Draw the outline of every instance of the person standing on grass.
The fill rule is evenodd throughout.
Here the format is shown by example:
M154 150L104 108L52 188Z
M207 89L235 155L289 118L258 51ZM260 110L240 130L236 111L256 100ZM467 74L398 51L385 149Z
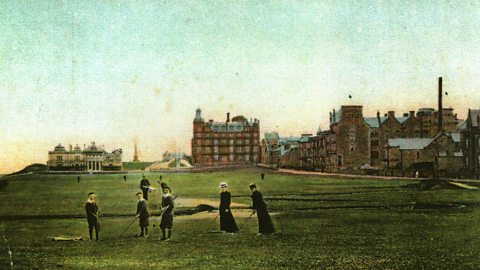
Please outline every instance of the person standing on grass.
M98 207L96 203L96 196L94 192L90 192L88 195L88 199L86 203L85 208L88 224L89 228L89 232L90 240L94 240L92 238L93 229L95 229L95 234L97 242L99 239L99 232L98 211Z
M142 190L143 194L143 198L148 201L148 196L150 189L150 184L148 178L147 180L144 174L142 174L142 180L140 182L140 189Z
M148 201L143 198L142 192L138 192L136 195L138 199L137 203L137 207L136 216L139 220L139 226L141 230L140 234L135 236L140 237L148 237L149 216L148 203Z
M253 213L257 213L259 228L259 235L266 234L271 234L275 232L274 226L268 211L267 206L260 191L258 191L255 183L250 183L249 187L252 193L251 197L253 205L252 204Z
M220 198L219 214L220 216L220 230L226 232L230 233L234 233L238 231L239 230L230 209L231 199L231 195L229 191L228 190L228 185L226 182L222 182L221 184L220 182L219 188L221 189Z
M127 178L126 174L125 176L124 174L123 177L124 182L126 182Z
M173 225L174 205L174 199L171 194L171 190L169 186L165 183L162 182L161 185L163 193L162 198L161 206L162 208L161 209L163 213L161 219L160 227L162 231L162 236L161 240L164 241L170 241L172 230ZM167 236L166 234L167 231Z

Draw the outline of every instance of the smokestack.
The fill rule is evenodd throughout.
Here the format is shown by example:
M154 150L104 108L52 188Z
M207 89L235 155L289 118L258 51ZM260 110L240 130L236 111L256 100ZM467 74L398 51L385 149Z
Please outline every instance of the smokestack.
M227 122L230 122L230 114L231 113L227 112Z
M442 91L442 77L439 77L438 86L438 132L442 132L443 130L443 109L442 98L443 94Z

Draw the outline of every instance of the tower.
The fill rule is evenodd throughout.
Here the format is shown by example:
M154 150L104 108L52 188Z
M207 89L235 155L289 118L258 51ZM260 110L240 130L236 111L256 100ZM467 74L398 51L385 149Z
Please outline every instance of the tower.
M137 148L137 144L135 141L134 149L134 153L133 162L139 162Z

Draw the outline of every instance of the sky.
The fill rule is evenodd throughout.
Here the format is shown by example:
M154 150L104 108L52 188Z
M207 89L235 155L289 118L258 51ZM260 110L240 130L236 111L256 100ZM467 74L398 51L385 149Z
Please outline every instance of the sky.
M480 5L477 1L192 1L17 1L0 0L0 174L16 171L32 163L46 163L49 150L59 143L83 146L93 141L110 151L117 148L124 149L124 161L132 160L134 143L138 141L140 160L159 160L165 150L190 152L193 120L196 108L202 108L203 118L224 121L227 113L260 119L261 133L276 130L283 136L313 133L319 128L328 129L328 112L345 104L363 104L365 116L395 110L398 114L424 107L436 107L438 77L443 76L443 87L449 93L444 99L444 106L453 107L460 118L464 118L469 108L480 108Z

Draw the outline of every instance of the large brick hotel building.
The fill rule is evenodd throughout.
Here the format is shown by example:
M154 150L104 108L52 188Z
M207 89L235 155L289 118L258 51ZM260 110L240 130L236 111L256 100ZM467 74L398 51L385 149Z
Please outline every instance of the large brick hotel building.
M249 120L242 116L237 116L230 119L230 113L227 113L226 121L222 122L215 122L212 120L205 122L201 114L201 110L197 109L193 123L192 154L192 160L195 165L208 166L226 165L252 163L258 163L260 160L260 147L259 140L260 122L257 118Z

